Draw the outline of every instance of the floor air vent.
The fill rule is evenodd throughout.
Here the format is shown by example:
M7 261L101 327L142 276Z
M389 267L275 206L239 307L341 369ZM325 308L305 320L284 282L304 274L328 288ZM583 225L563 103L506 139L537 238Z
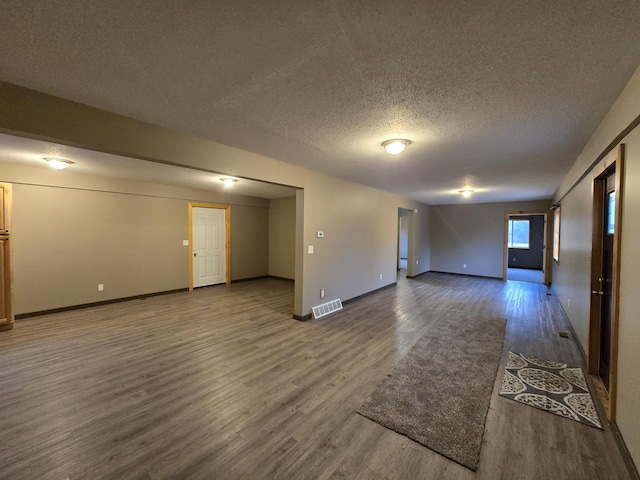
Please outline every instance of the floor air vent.
M343 308L341 300L338 299L313 307L312 308L314 319L317 319L337 311Z

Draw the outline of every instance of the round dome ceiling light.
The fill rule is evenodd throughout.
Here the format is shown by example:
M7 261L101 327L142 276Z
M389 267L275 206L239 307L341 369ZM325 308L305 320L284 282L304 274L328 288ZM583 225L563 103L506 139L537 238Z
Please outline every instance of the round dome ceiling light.
M238 180L230 178L224 178L220 180L222 181L222 183L227 187L231 187L235 185L236 184Z
M392 139L386 141L382 143L382 145L386 151L388 153L392 155L396 155L400 153L405 150L405 148L411 144L411 141L406 139Z
M74 162L67 160L62 159L58 158L46 157L44 159L51 167L55 169L62 170L68 168Z

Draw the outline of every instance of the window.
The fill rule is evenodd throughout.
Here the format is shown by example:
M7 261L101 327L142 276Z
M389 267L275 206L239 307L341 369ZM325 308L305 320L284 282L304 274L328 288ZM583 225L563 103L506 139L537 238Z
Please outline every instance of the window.
M530 235L530 219L523 220L525 219L511 220L508 221L508 248L523 249L529 249Z
M607 234L613 235L615 232L615 202L616 196L614 191L607 193L608 198L607 213Z
M560 206L557 206L554 211L553 237L553 259L559 263L560 236Z

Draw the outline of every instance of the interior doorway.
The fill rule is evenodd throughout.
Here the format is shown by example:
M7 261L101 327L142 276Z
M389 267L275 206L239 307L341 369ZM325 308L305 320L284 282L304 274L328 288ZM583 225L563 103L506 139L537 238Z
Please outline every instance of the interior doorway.
M404 209L399 208L398 215L398 241L397 264L397 271L402 269L406 270L408 266L409 222L409 211Z
M603 171L594 178L593 189L593 214L590 323L589 340L589 371L598 381L603 402L609 419L615 419L615 400L617 369L617 333L620 243L623 158L624 149L622 145L605 158Z
M544 284L549 285L550 281L549 270L549 234L549 212L535 211L531 212L505 212L503 274L503 280L510 280Z
M230 283L230 243L229 206L190 202L189 207L189 244L190 290L198 287L214 285L222 283Z

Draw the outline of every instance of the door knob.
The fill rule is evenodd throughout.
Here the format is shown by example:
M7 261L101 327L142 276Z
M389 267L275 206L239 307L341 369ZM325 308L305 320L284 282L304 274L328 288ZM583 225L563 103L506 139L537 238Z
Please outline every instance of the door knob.
M195 257L197 257L197 252L192 255Z

